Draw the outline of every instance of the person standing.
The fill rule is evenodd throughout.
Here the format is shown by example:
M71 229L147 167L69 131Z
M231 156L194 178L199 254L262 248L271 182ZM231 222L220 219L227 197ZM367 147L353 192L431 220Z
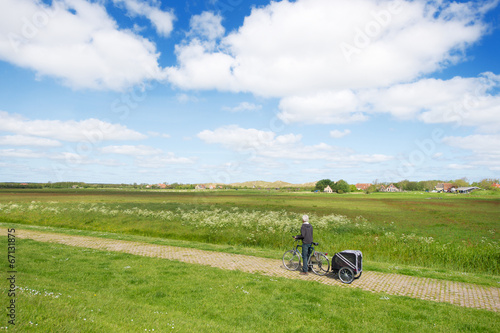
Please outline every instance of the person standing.
M301 234L294 237L296 239L302 239L302 251L303 267L301 275L308 275L308 261L310 254L311 248L313 241L313 228L311 224L309 224L309 219L308 215L303 215L302 219Z

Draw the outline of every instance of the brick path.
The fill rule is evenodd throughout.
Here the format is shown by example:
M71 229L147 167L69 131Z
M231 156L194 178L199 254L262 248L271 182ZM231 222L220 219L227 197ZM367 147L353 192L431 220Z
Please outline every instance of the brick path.
M280 277L316 281L324 284L350 288L355 288L375 292L383 292L389 295L405 296L439 302L445 302L460 306L484 309L491 311L500 312L500 288L483 286L472 284L407 276L403 275L364 271L361 278L348 285L342 283L333 276L317 276L313 274L302 276L297 272L290 272L283 267L281 260L261 258L250 256L224 253L177 247L136 242L83 236L76 236L27 230L18 230L15 235L19 238L33 239L37 241L58 243L73 246L90 248L109 251L125 252L130 254L169 259L227 269ZM6 233L5 229L1 230Z

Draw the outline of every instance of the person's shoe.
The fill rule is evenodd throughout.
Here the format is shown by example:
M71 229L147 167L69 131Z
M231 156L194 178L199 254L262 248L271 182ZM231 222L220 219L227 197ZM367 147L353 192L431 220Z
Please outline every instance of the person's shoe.
M308 275L308 273L306 272L300 272L300 275Z

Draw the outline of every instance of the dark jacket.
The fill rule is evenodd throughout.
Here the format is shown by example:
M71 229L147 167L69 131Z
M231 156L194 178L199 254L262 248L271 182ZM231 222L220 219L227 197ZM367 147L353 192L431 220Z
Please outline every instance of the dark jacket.
M302 239L302 243L305 244L309 244L313 243L313 228L311 224L307 223L303 223L301 227L301 235L298 235L297 237L298 239Z

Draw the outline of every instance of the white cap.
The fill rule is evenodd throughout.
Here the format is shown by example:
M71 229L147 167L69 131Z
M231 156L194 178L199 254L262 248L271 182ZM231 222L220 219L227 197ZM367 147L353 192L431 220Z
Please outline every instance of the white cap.
M308 222L309 220L309 219L308 215L303 215L302 219L304 222Z

